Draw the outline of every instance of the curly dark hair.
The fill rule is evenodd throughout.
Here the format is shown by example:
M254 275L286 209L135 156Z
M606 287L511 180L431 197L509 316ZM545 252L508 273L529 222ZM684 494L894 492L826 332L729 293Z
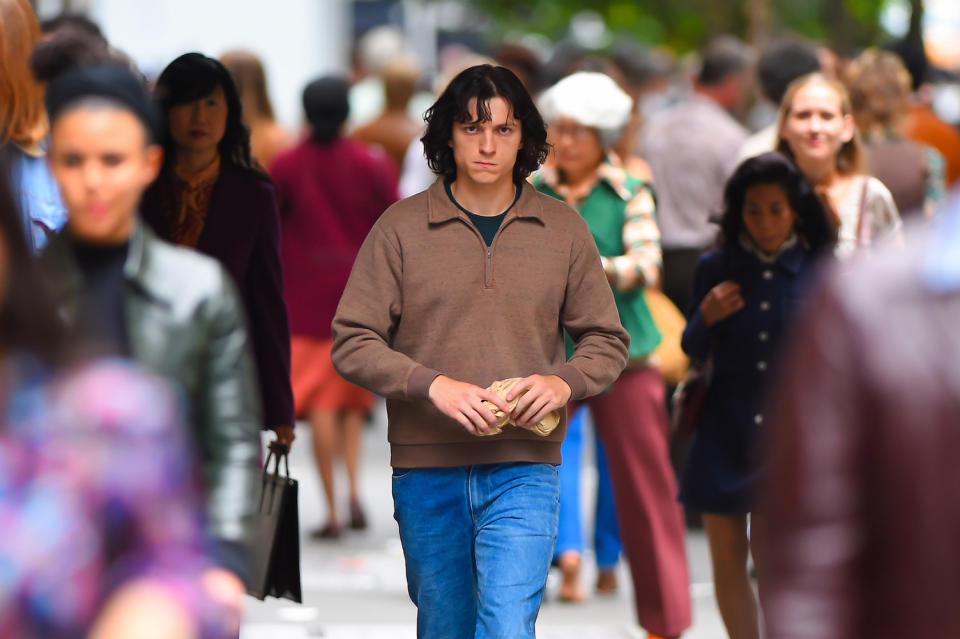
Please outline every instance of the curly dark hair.
M719 246L736 245L739 235L744 231L743 210L746 193L749 187L758 184L777 184L782 188L796 216L796 231L814 254L826 254L832 250L837 241L838 224L806 178L790 158L777 150L747 159L739 165L727 182L724 193L724 210L720 224L721 228L718 241Z
M220 61L192 51L182 55L170 63L159 76L154 91L154 98L161 110L165 124L173 106L190 102L206 97L219 86L224 92L228 109L225 133L218 145L221 161L248 170L264 178L266 174L251 157L250 144L250 132L243 122L242 108L237 89L231 74ZM164 169L170 168L175 160L175 144L167 127L161 139L165 154Z
M518 183L537 170L546 159L549 147L546 141L546 126L529 93L516 75L505 67L486 64L468 68L457 75L449 84L437 100L427 111L424 118L428 128L421 139L428 164L433 171L448 181L456 180L457 170L452 149L449 143L452 137L454 122L470 122L469 102L473 98L477 99L476 114L479 122L490 121L489 99L500 96L510 105L514 116L521 124L522 145L518 152L512 178Z

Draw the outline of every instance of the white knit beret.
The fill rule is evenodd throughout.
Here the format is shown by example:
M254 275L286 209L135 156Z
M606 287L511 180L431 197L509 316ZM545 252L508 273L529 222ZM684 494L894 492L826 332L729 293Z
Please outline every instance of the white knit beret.
M540 111L546 121L550 122L559 117L569 117L584 126L592 127L602 131L617 131L626 125L630 117L633 101L608 75L595 72L578 72L564 78L543 93L539 101Z

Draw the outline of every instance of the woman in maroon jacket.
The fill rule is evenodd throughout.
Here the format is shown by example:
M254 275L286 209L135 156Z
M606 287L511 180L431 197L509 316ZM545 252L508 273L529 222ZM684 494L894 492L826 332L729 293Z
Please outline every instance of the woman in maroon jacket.
M268 176L250 158L249 132L243 124L240 101L233 80L222 63L198 53L186 53L169 64L159 77L154 94L167 124L163 140L165 159L161 174L143 196L142 215L161 237L218 259L233 278L244 300L258 371L265 426L276 431L280 444L289 445L293 439L293 403L289 375L290 356L289 329L284 299L279 248L279 225L273 186Z
M313 535L322 538L336 538L341 530L334 496L333 459L338 430L343 430L343 450L350 492L350 526L363 529L366 521L358 497L356 476L362 427L373 402L373 394L342 379L333 368L330 357L332 320L361 244L382 212L397 199L397 174L388 155L339 135L348 115L348 83L339 77L324 77L309 84L303 92L303 103L312 134L293 148L279 155L270 169L277 186L282 232L286 298L290 314L292 341L292 378L297 416L309 419L313 432L314 450L326 493L329 521Z

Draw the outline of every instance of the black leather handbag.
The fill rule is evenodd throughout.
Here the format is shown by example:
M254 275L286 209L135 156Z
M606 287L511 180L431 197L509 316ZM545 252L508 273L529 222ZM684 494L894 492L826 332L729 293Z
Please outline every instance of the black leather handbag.
M264 466L257 511L254 520L247 593L261 600L268 596L288 599L302 604L300 561L298 499L298 482L290 477L288 453L276 454L271 449ZM280 474L281 457L286 469L285 477ZM273 472L269 472L271 458L275 461Z

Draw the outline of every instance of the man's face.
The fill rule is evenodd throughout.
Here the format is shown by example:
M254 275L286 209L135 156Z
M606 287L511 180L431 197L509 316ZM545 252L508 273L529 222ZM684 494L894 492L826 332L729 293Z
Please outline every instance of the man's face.
M457 181L463 180L482 185L493 185L512 182L518 152L522 145L521 123L514 119L509 103L500 96L489 99L488 106L491 120L481 122L477 121L476 98L471 99L468 105L470 118L469 122L454 122L450 144L452 148L457 171Z
M60 115L55 121L51 133L49 160L52 171L58 182L69 213L67 227L73 236L86 242L103 244L120 243L128 239L132 231L140 199L145 188L155 179L162 161L162 151L158 145L147 145L146 131L138 118L128 111L111 108L81 108Z

